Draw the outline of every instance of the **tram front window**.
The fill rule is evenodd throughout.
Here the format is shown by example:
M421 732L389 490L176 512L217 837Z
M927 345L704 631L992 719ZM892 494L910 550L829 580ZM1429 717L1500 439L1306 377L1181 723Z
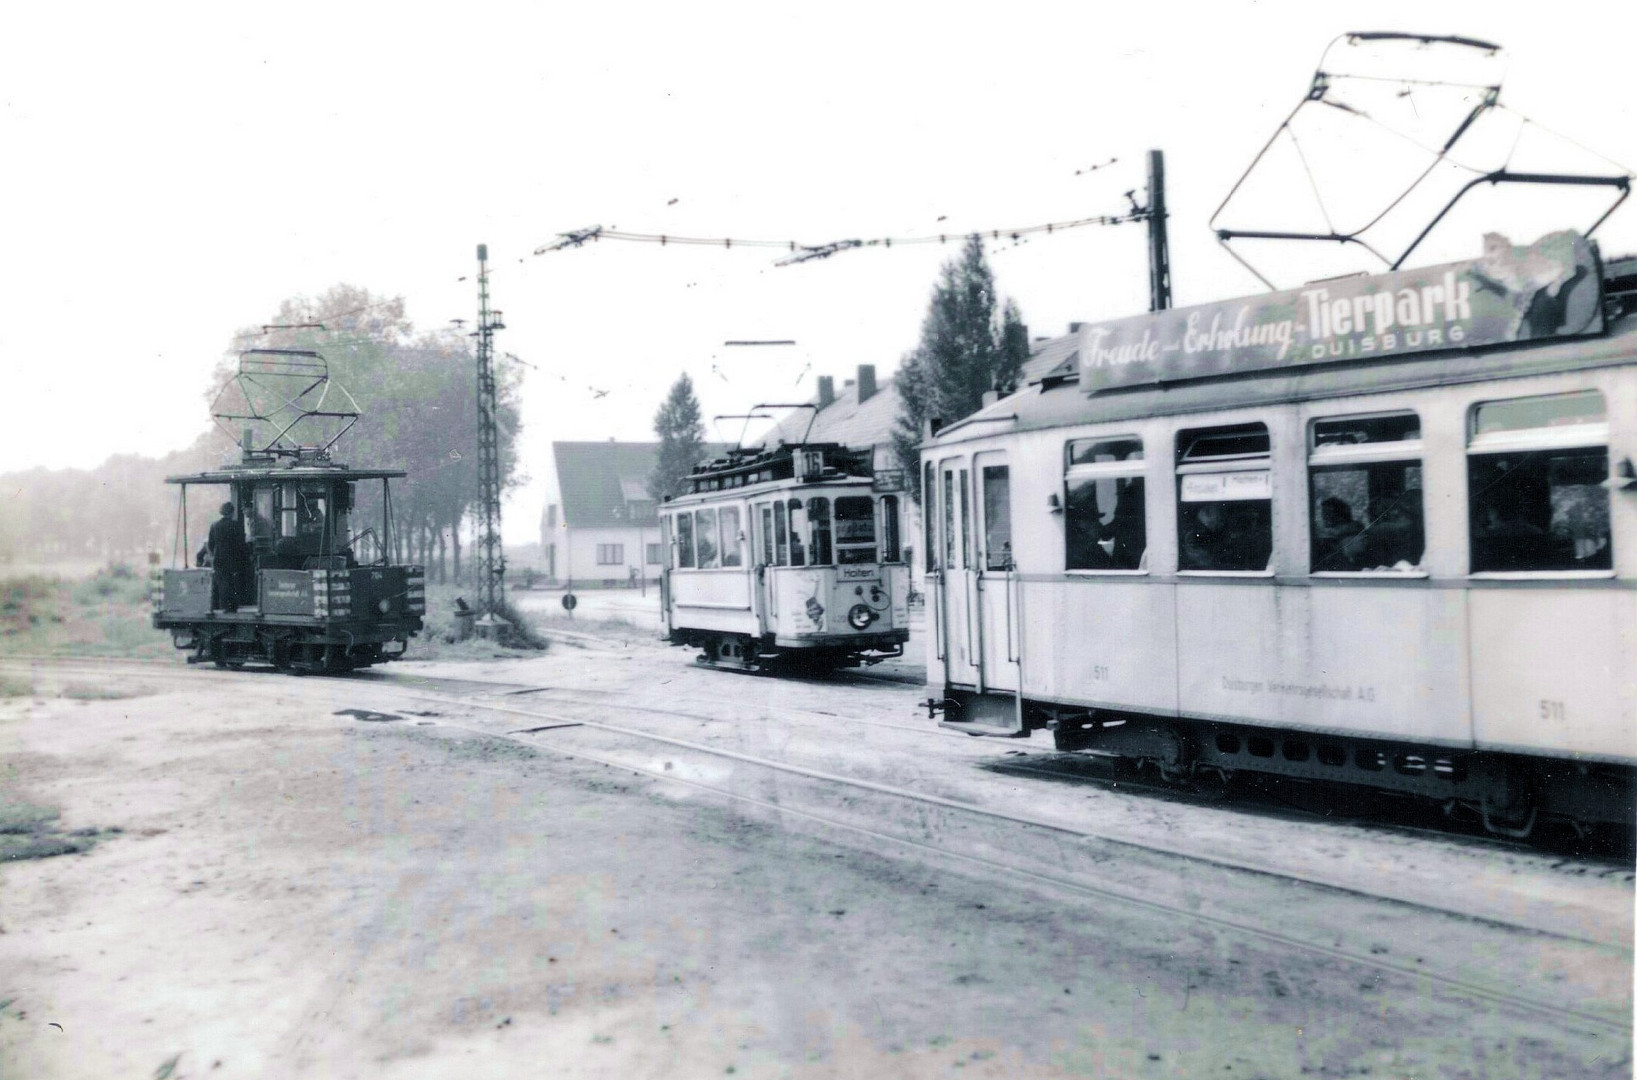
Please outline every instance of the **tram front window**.
M717 531L716 513L715 509L703 509L695 511L695 541L697 553L697 566L701 569L716 568L718 564Z
M822 497L808 499L807 506L807 515L811 533L810 555L812 564L816 566L830 565L833 561L831 521L829 499Z
M884 495L880 501L881 525L881 562L886 563L897 563L902 561L901 528L897 495Z
M694 543L692 514L688 512L676 514L675 521L677 544L677 567L682 568L693 568L697 565Z
M840 565L876 562L876 543L873 499L867 495L836 498L834 506L836 556Z
M742 564L740 541L740 512L738 507L722 507L719 512L719 519L721 550L721 566L726 567L736 567Z

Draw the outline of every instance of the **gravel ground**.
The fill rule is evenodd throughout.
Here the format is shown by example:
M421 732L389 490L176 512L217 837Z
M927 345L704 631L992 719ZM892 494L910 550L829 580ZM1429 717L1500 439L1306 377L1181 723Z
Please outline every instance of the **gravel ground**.
M1125 907L953 868L691 790L461 731L406 711L402 679L304 680L247 674L225 683L202 674L197 691L121 674L65 697L49 686L0 702L0 802L41 835L78 835L80 853L0 863L0 1077L457 1075L854 1077L1009 1076L1228 1077L1371 1076L1630 1076L1629 1038L1565 1028L1366 970ZM1044 790L976 765L1017 747L955 736L899 748L910 732L842 724L841 715L911 724L914 689L759 680L695 670L683 651L620 641L563 648L534 661L472 665L399 665L403 674L567 688L684 711L708 704L734 723L693 727L744 748L774 747L929 783L1015 793L1045 814L1090 802L1097 818L1209 837L1208 826L1324 864L1381 858L1366 834L1116 793ZM1487 889L1522 897L1549 884L1586 919L1597 919L1630 880L1565 884L1547 860L1455 852L1451 857L1489 870ZM1408 865L1427 861L1439 843L1392 840ZM1266 900L1275 920L1287 890L1270 880ZM394 722L337 712L393 708ZM545 691L508 700L546 708ZM776 716L787 732L747 722ZM838 737L824 749L825 712Z

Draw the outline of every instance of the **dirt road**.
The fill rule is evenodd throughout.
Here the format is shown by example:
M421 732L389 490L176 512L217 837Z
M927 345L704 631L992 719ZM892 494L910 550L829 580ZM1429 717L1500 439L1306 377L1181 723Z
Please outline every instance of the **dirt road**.
M0 701L0 804L33 807L37 839L96 829L84 854L4 863L0 880L0 1077L213 1076L445 1077L450 1075L851 1077L1012 1076L1629 1076L1628 1038L1564 1027L1368 972L1124 908L941 866L677 786L452 729L448 716L413 716L399 688L362 682L196 673L198 686L125 673L70 686L39 675L35 694ZM631 666L616 655L560 651L526 669L540 684L610 686Z

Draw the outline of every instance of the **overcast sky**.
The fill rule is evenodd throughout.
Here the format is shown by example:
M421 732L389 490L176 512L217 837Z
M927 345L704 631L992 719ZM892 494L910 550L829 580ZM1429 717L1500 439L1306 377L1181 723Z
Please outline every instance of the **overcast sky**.
M12 8L0 50L1 239L0 469L94 466L114 452L162 453L188 444L206 425L206 381L236 328L268 320L281 299L345 282L406 299L409 316L423 328L474 315L474 245L490 245L494 304L506 313L498 347L526 360L524 453L537 478L506 506L509 540L537 534L543 447L554 439L650 438L653 413L679 371L692 373L707 418L761 401L809 398L817 373L846 378L865 361L887 376L914 342L938 266L956 246L860 250L792 267L774 267L775 252L606 243L534 257L559 231L599 224L628 231L818 241L1022 226L1122 211L1152 146L1166 151L1175 289L1179 305L1252 293L1261 286L1218 248L1206 222L1239 174L1304 92L1326 43L1350 28L1474 35L1506 46L1503 102L1619 162L1637 162L1629 65L1636 19L1630 2L1575 4L1554 20L1535 5L1282 3L949 5L816 4L795 14L779 5L484 5L29 5ZM1033 335L1061 334L1069 321L1123 317L1147 308L1142 227L1078 229L990 251L1001 292L1018 300ZM1413 263L1476 255L1482 230L1499 227L1520 241L1594 219L1585 200L1513 211L1496 203L1451 224ZM1637 252L1637 205L1598 231L1605 255ZM1373 150L1325 144L1318 168L1367 175ZM1290 285L1315 276L1296 259L1268 256ZM795 339L793 348L724 348L725 339ZM1275 194L1312 208L1303 187ZM1566 166L1611 168L1580 156Z

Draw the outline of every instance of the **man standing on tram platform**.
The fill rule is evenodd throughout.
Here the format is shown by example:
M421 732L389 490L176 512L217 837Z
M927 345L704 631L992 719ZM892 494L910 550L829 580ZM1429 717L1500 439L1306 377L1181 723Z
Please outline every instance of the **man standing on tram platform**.
M212 608L231 612L236 611L244 591L244 581L246 577L248 549L242 527L235 514L235 505L231 502L224 502L220 509L221 517L210 526L207 543L213 571L212 584Z

